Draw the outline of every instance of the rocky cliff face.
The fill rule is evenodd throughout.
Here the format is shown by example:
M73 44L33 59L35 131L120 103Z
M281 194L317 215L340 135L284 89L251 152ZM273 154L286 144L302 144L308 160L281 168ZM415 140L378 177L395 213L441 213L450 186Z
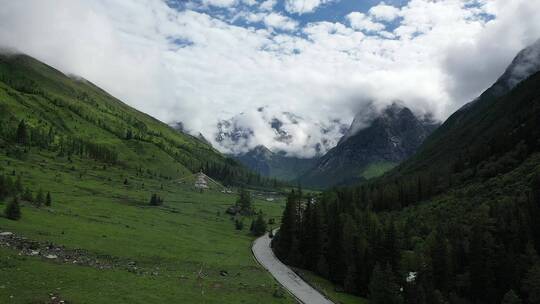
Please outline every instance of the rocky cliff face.
M381 173L411 156L431 132L439 125L428 119L422 119L415 116L410 109L397 104L393 104L381 112L367 127L357 131L361 116L356 117L349 130L339 144L322 157L313 168L300 178L303 185L310 186L323 187L354 182L360 179L374 176Z

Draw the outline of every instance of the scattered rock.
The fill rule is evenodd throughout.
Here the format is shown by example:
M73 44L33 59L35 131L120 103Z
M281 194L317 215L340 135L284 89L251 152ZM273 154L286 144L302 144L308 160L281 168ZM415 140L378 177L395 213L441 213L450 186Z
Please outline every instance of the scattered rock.
M221 276L228 276L228 272L225 270L221 270L220 273Z
M56 255L51 254L44 256L49 259L55 259L58 257Z

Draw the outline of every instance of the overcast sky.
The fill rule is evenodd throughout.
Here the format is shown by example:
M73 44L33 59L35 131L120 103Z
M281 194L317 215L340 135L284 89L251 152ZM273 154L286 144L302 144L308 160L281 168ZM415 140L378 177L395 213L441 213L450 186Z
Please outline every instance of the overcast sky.
M213 142L217 120L241 116L242 126L253 129L255 135L245 147L261 144L297 155L309 156L315 154L314 145L329 138L331 145L339 139L339 132L322 133L321 126L332 125L337 118L343 123L350 123L354 115L370 102L380 108L398 99L419 114L430 113L442 120L493 83L518 51L540 38L540 0L440 0L382 1L366 0L200 0L195 1L121 0L114 1L38 0L0 0L0 46L14 48L37 58L65 72L81 76L95 83L132 106L167 122L181 121L194 133L201 132ZM300 123L286 120L282 128L292 136L288 142L280 142L267 122L274 117L282 117L285 111L301 117Z

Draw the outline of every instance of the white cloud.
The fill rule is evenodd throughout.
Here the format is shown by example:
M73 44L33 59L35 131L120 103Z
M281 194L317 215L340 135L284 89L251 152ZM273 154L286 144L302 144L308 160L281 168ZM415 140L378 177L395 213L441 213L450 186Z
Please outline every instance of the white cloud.
M400 9L396 7L390 5L386 5L383 1L380 4L371 8L370 7L369 14L372 16L377 20L386 21L386 22L390 22L396 19L399 15Z
M484 0L475 8L460 0L413 0L399 9L399 26L393 30L363 22L377 23L364 14L359 25L325 22L315 22L302 27L286 16L257 11L246 14L246 18L276 29L234 26L210 15L190 10L177 11L158 0L137 1L29 0L10 1L0 0L0 46L17 48L65 72L79 75L93 82L129 104L166 122L181 121L194 132L200 131L209 139L213 138L217 121L264 106L268 118L289 111L302 116L304 123L286 126L295 139L286 145L274 140L260 115L250 115L243 123L252 127L256 135L251 144L263 144L295 154L306 156L313 155L313 147L326 137L316 125L326 125L334 119L350 122L355 113L371 103L379 108L398 99L417 112L432 112L441 120L476 96L499 76L518 50L540 37L540 19L534 15L540 10L540 2L524 0ZM485 22L481 13L493 14L495 19Z
M202 3L207 6L221 7L224 8L235 6L237 3L237 1L235 0L202 0Z
M249 6L253 6L257 4L257 0L241 0L242 2L243 3Z
M375 22L371 20L371 18L360 12L353 12L347 15L347 19L353 29L371 32L374 31L380 31L386 28L384 24Z
M290 13L302 14L307 13L313 12L320 6L331 1L332 0L285 0L285 9Z
M277 1L275 0L266 0L261 3L259 7L260 7L261 10L266 11L272 11L273 7L276 5Z
M292 19L277 13L271 13L263 17L263 21L267 27L279 29L288 31L292 31L296 29L298 23Z

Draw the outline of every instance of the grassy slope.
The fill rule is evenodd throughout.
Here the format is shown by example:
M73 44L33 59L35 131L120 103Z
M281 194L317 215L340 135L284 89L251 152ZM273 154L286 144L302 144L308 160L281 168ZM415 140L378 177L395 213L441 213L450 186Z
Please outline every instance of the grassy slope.
M145 114L131 108L85 80L75 80L27 56L0 56L0 105L2 122L14 127L20 119L25 119L30 126L47 129L52 126L59 135L77 137L113 147L118 152L120 164L134 169L138 166L169 176L181 176L189 172L186 167L197 167L198 164L206 162L225 163L226 159L211 147L193 137L177 132L165 124ZM128 128L136 135L140 135L145 140L123 140Z
M0 216L0 231L11 231L29 238L45 242L49 241L71 248L82 248L96 254L109 255L159 272L158 276L133 274L124 269L100 270L91 267L61 264L35 257L18 256L18 250L0 248L0 303L46 302L50 293L60 293L63 298L73 303L121 303L289 303L291 298L277 299L272 296L276 284L268 273L256 265L251 256L250 247L253 238L245 231L235 231L233 222L224 212L237 196L213 192L197 193L187 184L178 184L173 181L190 173L187 167L196 162L226 162L225 158L208 146L191 137L179 134L164 124L129 107L87 82L75 81L26 56L0 57L0 120L3 128L15 128L19 120L24 118L30 126L45 128L53 126L59 136L78 136L112 148L119 154L117 165L107 165L87 158L58 156L56 152L31 147L27 153L7 153L13 146L0 140L0 174L21 176L23 184L35 192L40 188L52 192L53 207L39 209L23 202L21 221L11 221ZM256 208L263 210L268 217L279 218L284 201L266 202L256 201ZM165 207L149 209L146 205L152 192L158 192L165 200ZM128 127L144 137L144 141L123 139L123 135ZM226 277L220 275L221 270L229 271ZM0 210L4 209L5 202L0 202ZM42 93L32 92L37 87ZM244 219L248 228L250 219ZM122 183L127 177L129 185ZM137 172L141 166L144 173ZM197 275L202 268L202 276Z
M361 174L359 175L366 179L374 178L382 175L386 172L394 168L397 164L392 162L388 162L384 161L386 162L381 162L373 163L369 164L366 168L363 169Z
M47 155L37 155L24 162L1 157L2 169L7 172L14 170L23 175L23 181L32 188L39 186L51 190L54 201L52 208L34 208L27 204L23 208L23 218L16 222L0 217L0 230L16 232L31 239L53 242L71 248L83 248L97 254L110 255L131 261L150 269L159 268L160 276L138 276L123 270L98 270L88 267L57 264L37 258L23 258L17 256L17 251L4 249L0 251L1 260L9 261L0 265L0 285L6 286L0 290L0 303L12 295L17 295L15 303L44 300L48 294L61 287L60 295L76 303L104 303L118 297L125 303L151 303L174 302L180 299L185 303L262 302L270 303L277 300L271 296L275 285L270 276L252 260L250 249L252 239L245 230L237 233L229 217L222 212L235 200L235 195L226 195L219 192L202 194L192 191L189 186L159 180L130 178L131 185L123 186L124 171L111 169L104 171L92 170L93 164L86 161L73 161L77 171L71 171L71 164L52 163ZM148 199L148 191L138 186L144 180L146 189L157 189L163 181L166 189L161 192L166 201L164 208L147 208L143 205ZM272 203L257 201L256 207L272 217L278 217L281 212L282 202ZM201 281L196 274L202 266L205 276ZM226 270L231 274L227 277L220 277L219 270ZM80 180L78 170L87 170L88 174ZM60 180L47 178L52 175L59 176Z

